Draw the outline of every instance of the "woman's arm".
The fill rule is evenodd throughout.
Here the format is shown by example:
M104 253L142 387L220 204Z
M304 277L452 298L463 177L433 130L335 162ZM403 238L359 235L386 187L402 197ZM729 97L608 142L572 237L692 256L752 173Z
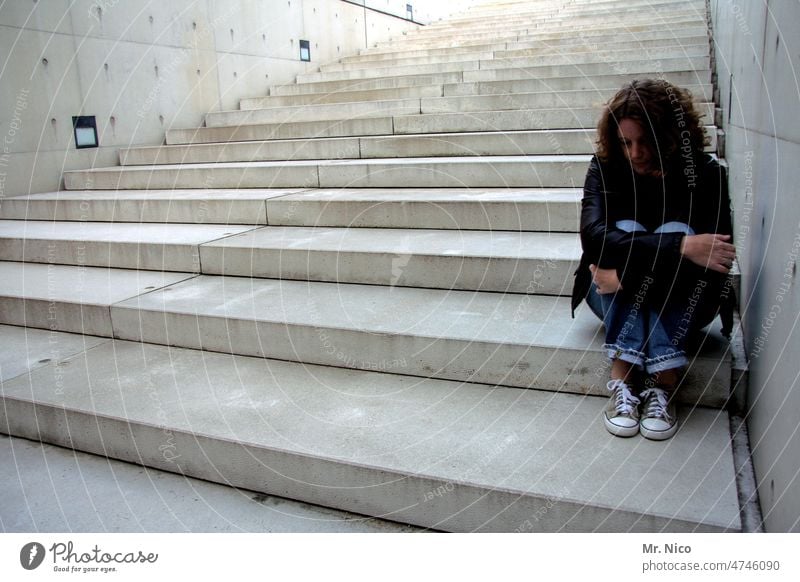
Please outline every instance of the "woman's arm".
M683 233L665 233L657 234L638 232L627 232L616 228L607 208L609 200L613 203L614 194L609 192L607 183L610 176L604 176L602 167L596 158L593 158L586 176L582 205L581 228L581 240L584 251L588 254L591 263L602 269L617 269L624 286L628 273L641 274L642 270L652 271L661 270L668 271L677 269L682 257L680 250Z

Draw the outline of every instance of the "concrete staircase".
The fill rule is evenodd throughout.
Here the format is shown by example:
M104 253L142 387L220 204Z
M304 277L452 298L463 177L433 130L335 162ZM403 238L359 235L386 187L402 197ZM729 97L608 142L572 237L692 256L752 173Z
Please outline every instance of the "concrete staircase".
M716 140L704 0L506 1L490 3L298 77L297 82L241 102L241 110L209 113L204 128L168 130L164 146L123 149L118 167L65 172L65 191L4 199L0 208L0 328L4 340L1 431L240 487L436 529L459 531L720 531L741 529L726 403L731 387L731 354L715 328L693 360L683 394L682 429L669 443L610 437L601 423L607 373L600 326L585 307L571 320L568 296L580 248L577 232L579 204L599 107L626 79L659 74L691 89Z

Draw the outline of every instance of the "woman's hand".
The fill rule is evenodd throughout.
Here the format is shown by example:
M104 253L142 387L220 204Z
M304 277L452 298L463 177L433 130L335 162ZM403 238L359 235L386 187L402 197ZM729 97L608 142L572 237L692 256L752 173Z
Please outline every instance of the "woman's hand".
M592 274L592 279L596 286L599 294L609 294L614 293L623 288L618 277L616 269L609 269L599 268L593 264L589 266L589 268Z
M683 237L681 244L681 253L692 262L702 267L725 274L729 273L735 258L735 248L733 244L729 243L730 235L708 234L688 235Z

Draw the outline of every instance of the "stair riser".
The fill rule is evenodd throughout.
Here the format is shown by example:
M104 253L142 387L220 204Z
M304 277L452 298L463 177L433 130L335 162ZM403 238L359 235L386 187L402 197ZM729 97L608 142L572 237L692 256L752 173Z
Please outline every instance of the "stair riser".
M193 432L173 430L147 422L133 422L50 405L39 405L4 397L1 402L7 414L0 417L0 429L3 433L100 455L243 489L369 515L389 517L399 522L457 532L507 532L526 528L526 516L536 516L535 532L561 531L567 522L571 531L651 532L656 531L716 532L724 530L706 525L624 511L585 506L579 503L478 487L436 478L397 473L365 465L340 463L327 459L218 439Z
M300 84L334 81L353 81L372 78L453 72L462 72L464 81L476 81L475 75L496 70L513 71L529 71L530 77L555 76L577 76L581 74L593 75L618 74L620 69L642 72L696 70L709 68L709 59L705 57L680 57L671 59L633 60L617 63L602 62L572 65L566 64L546 65L537 60L527 64L504 61L473 61L435 65L410 66L325 73L312 73L298 76L296 81Z
M563 295L571 290L572 274L577 266L577 260L512 259L448 256L418 256L400 252L396 254L362 253L343 250L336 252L278 249L259 249L220 247L209 245L200 249L204 274L365 284L373 285L504 292L555 295ZM535 286L531 286L531 273L542 273Z
M566 51L593 46L599 50L609 46L623 45L649 46L648 43L686 43L691 39L708 39L708 28L704 25L675 31L661 29L629 34L621 33L619 31L586 33L580 37L571 36L534 40L510 41L492 44L483 44L472 42L466 42L460 47L395 50L373 49L361 52L358 56L347 57L341 62L393 59L399 56L415 57L465 53L477 51L509 51L533 49L538 50L552 50L556 46L558 50Z
M203 189L220 188L315 188L320 186L319 177L316 165L297 167L290 166L261 168L185 168L132 171L112 169L102 171L88 172L77 171L65 173L65 186L67 190L106 190L110 189L129 190L159 190L175 188Z
M377 139L314 140L283 143L267 142L183 146L185 147L138 148L120 151L121 165L138 165L282 160L367 159L403 157L490 156L551 154L555 146L563 154L591 154L593 150L594 130L573 133L555 132L551 133L483 134L460 135L456 134L418 137L397 136Z
M180 223L185 224L242 224L263 225L267 223L266 205L264 200L203 200L179 198L124 200L88 200L73 199L51 200L14 199L8 197L0 208L0 218L16 220L36 220L90 222Z
M93 241L71 241L32 239L14 239L2 238L0 242L0 260L65 265L72 265L196 273L200 272L200 252L197 244L135 243L128 243Z
M296 201L272 200L267 203L267 210L271 224L290 226L322 226L396 228L410 228L492 230L553 232L574 232L579 222L579 200L572 202L553 202L537 204L499 203L485 202L477 203L415 202L391 203L318 201L300 203Z
M286 108L264 109L244 111L232 111L206 114L206 127L212 127L263 124L275 124L333 120L348 120L358 118L412 115L420 113L420 99L404 99L386 101L336 104Z
M186 129L168 130L166 134L166 143L170 145L194 143L211 143L235 141L255 141L284 139L340 137L379 135L391 135L393 131L393 121L390 116L381 118L361 119L263 125L246 125L229 127Z
M363 101L395 100L428 97L442 97L442 85L429 85L431 86L408 87L360 91L353 91L287 96L272 96L259 98L243 99L240 103L240 109L245 110L275 107L286 107L304 105L315 105L327 103L343 103Z
M463 72L434 75L415 75L382 77L375 79L362 79L286 85L272 88L269 94L283 96L306 94L324 94L343 91L388 89L400 87L443 84L450 85L463 83ZM552 90L561 89L559 83L580 83L574 89L593 89L597 87L610 87L621 86L622 82L607 85L606 79L624 77L624 82L631 79L623 70L594 74L584 72L556 76L548 75L533 76L524 70L509 69L505 74L507 81L538 81L552 87ZM677 83L679 79L689 75L689 84L700 83L710 83L711 74L709 69L676 70L672 71L662 67L658 74ZM653 69L645 72L652 76ZM618 70L622 67L617 65Z
M516 387L599 395L606 395L607 364L603 353L583 350L559 349L461 340L452 338L438 339L408 335L381 334L329 328L321 324L317 327L268 322L150 311L118 306L111 306L115 337L120 339L214 351L275 359L425 377ZM699 401L705 405L722 406L731 381L719 369L719 362L697 358L687 378L691 386L680 396L688 402Z
M587 36L619 29L619 21L597 22L592 19L581 20L573 18L566 21L556 22L546 27L531 26L525 29L512 28L508 33L488 32L479 30L472 34L461 32L453 34L447 32L435 35L411 35L376 44L377 49L390 47L394 50L402 50L405 46L426 47L457 46L466 41L475 41L496 42L538 38L543 39L558 39L565 36L574 37L588 32ZM641 33L660 28L667 28L679 30L696 29L704 26L703 19L694 14L684 16L667 17L660 19L658 24L654 24L652 19L634 20L624 28L627 33Z
M76 171L64 174L67 190L118 189L223 188L335 188L444 187L575 187L583 182L585 175L585 165L571 162L540 162L533 165L528 162L509 161L473 164L444 162L438 163L420 161L409 164L394 164L388 163L306 166L176 169L136 170L114 170L86 172Z
M580 47L575 51L560 51L568 54L556 54L550 49L549 54L530 50L517 54L511 51L465 54L460 56L461 61L480 60L482 69L489 68L488 62L503 63L507 66L516 66L515 61L520 61L517 66L534 66L546 64L568 64L606 62L616 62L634 58L675 58L708 54L708 40L703 38L704 44L649 48L636 45L632 49L630 43L624 48L595 48L590 46ZM399 58L394 60L327 65L319 68L321 72L336 72L393 66L426 65L448 62L455 62L460 58L454 57L433 56L429 57Z
M536 193L512 200L492 201L468 193L466 198L447 200L432 197L419 200L386 201L379 198L361 201L343 200L327 197L318 200L293 198L290 194L264 195L264 199L170 199L92 200L88 207L84 199L35 200L10 198L3 201L0 218L18 220L209 224L243 225L314 226L441 229L448 230L485 230L547 232L575 232L578 224L581 193L576 190L573 194L563 195L569 199L535 201Z
M443 85L443 95L446 97L462 95L481 95L531 93L550 91L554 92L569 91L578 91L617 90L630 80L629 75L606 75L608 76L551 78L539 79L520 79L508 81L482 82L447 84ZM709 102L713 101L713 94L710 82L710 70L706 77L705 72L693 72L674 72L665 74L663 78L679 86L691 88L696 100Z

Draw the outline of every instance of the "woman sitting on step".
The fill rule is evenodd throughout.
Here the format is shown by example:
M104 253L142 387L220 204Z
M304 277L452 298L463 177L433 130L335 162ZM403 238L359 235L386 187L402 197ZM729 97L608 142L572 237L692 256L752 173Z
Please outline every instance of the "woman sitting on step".
M725 170L704 151L705 137L689 93L663 80L639 80L624 86L607 104L598 125L598 146L585 179L581 221L582 258L576 275L572 303L573 312L583 299L605 325L605 345L611 364L609 389L612 393L604 414L605 427L614 435L626 437L640 433L648 439L663 440L672 437L678 428L674 402L691 341L722 310L724 333L730 333L732 299L728 277L735 256Z

